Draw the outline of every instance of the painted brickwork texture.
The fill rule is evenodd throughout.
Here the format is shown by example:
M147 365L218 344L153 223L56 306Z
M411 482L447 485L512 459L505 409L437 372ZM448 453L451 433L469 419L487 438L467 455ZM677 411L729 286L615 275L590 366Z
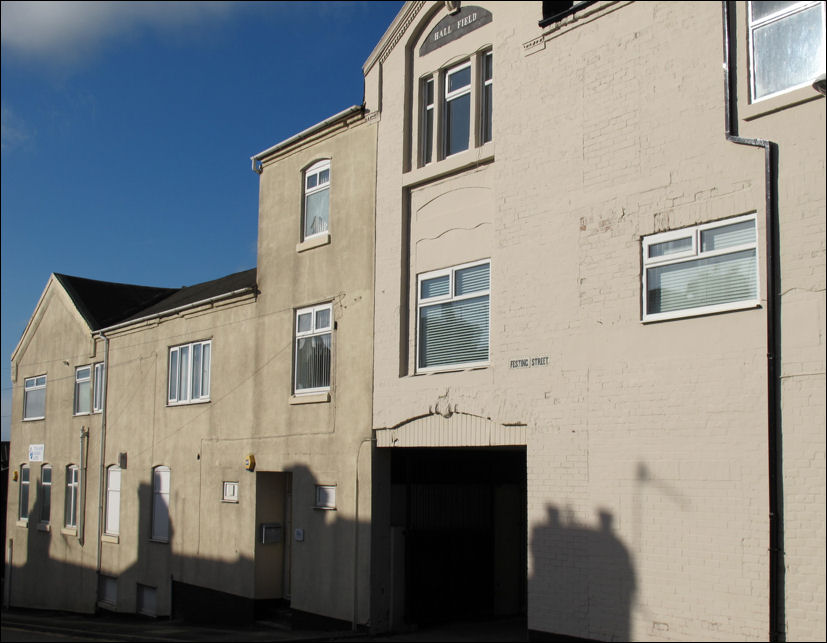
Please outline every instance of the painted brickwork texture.
M407 193L400 178L404 157L405 64L401 46L384 62L377 187L377 261L374 428L390 427L431 409L441 399L495 422L527 424L529 628L587 638L649 640L765 640L769 633L766 308L645 325L641 323L641 237L752 212L757 214L761 301L766 301L763 151L725 141L721 9L717 3L603 3L596 13L547 34L543 47L523 48L539 34L534 4L479 3L494 13L494 23L466 37L466 55L492 44L495 63L494 162L478 174L476 185L492 187L494 240L488 250L491 261L491 360L487 369L417 376L399 362L400 346L414 346L406 321L411 279L400 273L400 259L417 247L415 216L407 239ZM784 332L783 395L786 551L786 618L790 639L824 639L824 408L824 99L778 112L762 132L762 118L748 124L759 135L779 141L782 157L780 189ZM512 369L511 359L548 355L548 368ZM470 179L462 175L443 182L467 188ZM451 230L451 211L444 211L446 233ZM459 44L438 64L449 65Z

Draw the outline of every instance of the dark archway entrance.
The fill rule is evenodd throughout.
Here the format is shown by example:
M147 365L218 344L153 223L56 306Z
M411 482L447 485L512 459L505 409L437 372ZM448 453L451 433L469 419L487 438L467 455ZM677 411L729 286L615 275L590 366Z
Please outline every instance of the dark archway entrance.
M391 527L395 537L397 569L394 585L403 595L404 621L419 624L462 619L491 618L526 614L526 453L524 447L486 448L401 448L393 450L391 460L392 499Z

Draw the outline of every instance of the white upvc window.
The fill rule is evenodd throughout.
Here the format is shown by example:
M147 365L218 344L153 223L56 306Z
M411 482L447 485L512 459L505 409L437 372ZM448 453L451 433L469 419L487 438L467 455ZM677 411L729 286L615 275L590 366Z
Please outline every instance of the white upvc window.
M77 528L77 524L79 497L79 468L75 465L69 465L66 469L66 483L64 503L64 526L68 528Z
M491 141L493 137L493 54L489 51L482 56L482 80L483 84L481 102L482 102L481 125L481 132L480 137L482 144Z
M74 415L85 415L90 413L91 407L92 368L88 365L75 368L74 404Z
M493 139L493 51L479 52L467 60L448 68L426 74L419 79L418 96L419 105L418 164L424 166L489 142Z
M757 240L756 217L752 214L683 229L651 235L642 239L643 265L643 321L655 321L755 307L759 305Z
M178 346L170 348L169 359L168 405L185 404L210 401L210 393L211 340L207 340Z
M329 158L313 164L304 172L303 236L303 240L328 233L329 227L330 193L331 167Z
M40 523L46 525L50 524L51 502L52 476L52 466L45 464L41 466L40 489L40 503L41 507L40 514Z
M24 379L24 385L23 420L37 420L45 418L46 374L38 376Z
M314 508L319 509L336 509L336 484L327 484L325 485L315 485L315 503Z
M18 518L22 521L28 521L29 517L29 503L30 481L30 468L28 464L23 464L20 468L19 501Z
M94 364L94 380L93 403L93 412L96 413L101 412L103 407L105 380L105 372L103 362Z
M434 129L435 121L434 99L435 95L435 86L433 77L429 77L421 80L422 114L420 128L420 152L422 165L426 165L432 162L433 158Z
M155 541L164 542L169 542L170 524L170 469L166 466L158 466L153 469L153 494L151 528L151 539Z
M770 1L770 2L749 2L750 83L752 100L757 101L801 87L810 85L817 77L825 72L825 2Z
M107 468L106 473L106 492L105 515L104 532L109 535L119 535L120 498L121 496L121 469L116 465L112 465Z
M490 260L485 260L421 274L418 278L417 291L418 330L417 335L417 372L423 372L481 366L489 362L490 289Z
M444 123L444 153L445 157L467 150L470 144L472 103L471 86L472 71L470 61L447 70L445 74Z
M333 323L332 314L332 304L329 303L297 310L295 321L295 353L294 392L298 395L324 392L330 390L331 362L331 344Z

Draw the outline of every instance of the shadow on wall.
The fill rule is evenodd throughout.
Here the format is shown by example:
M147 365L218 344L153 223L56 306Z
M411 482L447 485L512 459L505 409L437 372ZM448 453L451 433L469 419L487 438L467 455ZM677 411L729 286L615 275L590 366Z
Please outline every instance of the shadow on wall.
M41 484L32 478L30 491L35 493L24 538L15 537L14 548L26 548L25 563L10 569L10 605L91 613L101 609L152 616L172 616L199 623L247 623L282 608L286 601L269 597L261 600L252 599L257 574L284 574L283 557L275 565L271 556L261 556L259 560L238 553L240 549L258 541L261 521L270 522L272 518L257 512L257 519L246 525L237 522L221 525L202 522L201 529L225 530L230 536L221 543L228 556L220 560L206 556L180 554L182 536L174 531L175 516L185 512L184 504L193 501L176 492L173 478L168 507L159 501L152 484L142 483L131 490L138 498L138 515L121 512L118 538L102 544L103 554L100 575L96 571L97 539L97 494L86 497L84 544L80 545L79 534L64 528L65 480L56 474L50 497L48 523L41 520L44 511ZM314 504L316 478L307 467L300 465L285 469L299 480L292 502L303 509L293 526L303 528L303 541L295 543L285 528L284 541L290 539L293 576L311 573L321 595L332 604L334 593L352 585L354 543L357 536L354 520L340 519L337 512L304 510ZM322 628L329 625L326 618L300 613L293 616L293 626L309 623ZM117 548L121 548L120 559L134 559L134 563L120 570L115 565ZM130 493L127 475L123 476L120 494ZM192 548L197 534L190 534L185 546ZM256 498L241 498L239 502L255 502ZM363 524L360 539L369 527ZM334 623L341 630L342 621Z
M533 572L529 577L529 628L535 631L539 629L561 635L603 640L631 640L631 612L636 589L636 577L630 553L613 531L613 515L604 509L598 512L599 525L593 528L578 523L571 514L551 505L547 505L547 520L532 529L530 537L530 552L533 562Z

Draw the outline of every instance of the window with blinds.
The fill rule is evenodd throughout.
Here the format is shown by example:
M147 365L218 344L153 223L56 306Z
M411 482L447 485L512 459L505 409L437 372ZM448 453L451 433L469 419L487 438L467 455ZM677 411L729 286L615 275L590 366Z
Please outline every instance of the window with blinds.
M332 304L326 304L297 310L295 324L295 354L294 393L299 394L317 393L330 390L331 361L332 317Z
M422 274L418 280L418 333L417 372L476 366L487 363L489 359L489 310L490 288L490 262L486 260Z
M643 239L643 321L653 321L759 306L757 240L756 219L753 214L727 220L649 236Z

